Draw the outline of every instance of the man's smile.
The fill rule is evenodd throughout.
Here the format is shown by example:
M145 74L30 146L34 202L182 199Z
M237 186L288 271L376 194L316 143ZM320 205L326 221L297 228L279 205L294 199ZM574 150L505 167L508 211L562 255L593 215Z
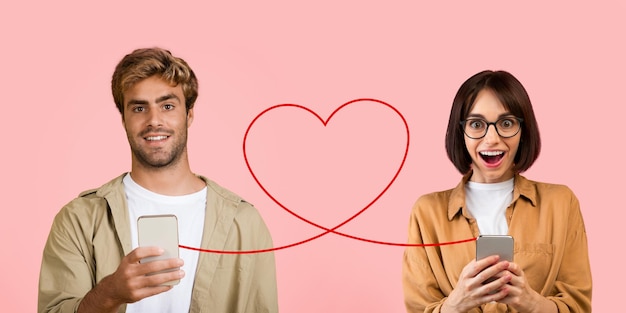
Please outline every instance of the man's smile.
M160 135L158 136L152 136L144 137L145 140L150 141L159 141L167 139L169 136L164 135Z

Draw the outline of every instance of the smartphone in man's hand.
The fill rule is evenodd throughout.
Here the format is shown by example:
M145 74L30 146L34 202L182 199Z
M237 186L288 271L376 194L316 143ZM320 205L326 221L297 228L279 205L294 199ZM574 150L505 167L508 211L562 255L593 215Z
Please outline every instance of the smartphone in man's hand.
M164 249L164 254L157 256L147 257L141 260L140 263L145 263L158 260L178 258L179 256L178 224L176 215L145 215L139 217L137 221L138 237L138 243L139 247L155 246ZM179 268L173 268L167 270L154 273L151 275L165 272L169 272L179 270ZM175 285L179 283L179 280L166 282L164 285Z

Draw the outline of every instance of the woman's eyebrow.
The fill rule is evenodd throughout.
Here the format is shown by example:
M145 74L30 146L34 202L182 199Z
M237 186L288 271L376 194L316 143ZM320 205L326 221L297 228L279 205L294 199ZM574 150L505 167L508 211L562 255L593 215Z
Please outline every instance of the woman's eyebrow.
M471 113L466 117L469 118L479 118L484 119L486 120L485 116L481 114L475 113ZM500 114L498 117L498 119L505 117L511 116L515 116L513 114L509 112L507 112Z

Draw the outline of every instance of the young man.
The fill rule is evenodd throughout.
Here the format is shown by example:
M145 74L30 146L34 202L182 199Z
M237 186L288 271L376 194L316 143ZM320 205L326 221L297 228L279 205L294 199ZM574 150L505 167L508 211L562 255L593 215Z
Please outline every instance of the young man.
M123 174L97 189L84 192L64 207L55 218L43 254L39 285L38 312L278 312L274 253L242 254L204 253L181 249L179 258L140 263L143 258L163 254L160 247L137 247L137 217L144 215L171 214L177 215L180 242L186 245L215 250L255 250L272 248L270 233L256 209L236 195L204 177L196 175L190 169L186 147L187 131L194 119L193 109L198 87L196 76L185 61L162 49L138 49L122 59L115 69L112 80L113 98L120 112L132 153L131 172ZM179 284L172 286L162 284L180 279Z

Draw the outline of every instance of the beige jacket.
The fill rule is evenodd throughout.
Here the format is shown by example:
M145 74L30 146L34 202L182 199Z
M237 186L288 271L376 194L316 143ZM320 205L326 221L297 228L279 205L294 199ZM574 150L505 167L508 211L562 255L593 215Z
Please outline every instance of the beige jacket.
M513 201L506 211L509 234L514 237L514 262L520 265L531 287L557 305L559 312L569 312L586 313L591 312L592 281L588 254L586 233L577 198L567 186L533 182L517 174L514 178ZM456 285L462 268L475 258L475 241L466 243L434 247L410 247L405 250L403 261L403 288L407 312L439 312L442 304ZM470 175L466 175L456 188L423 196L418 199L412 211L409 226L409 243L436 243L456 241L479 236L478 225L465 206L465 185ZM490 303L469 312L517 312L503 304Z
M38 312L76 312L82 297L104 277L114 272L123 257L131 252L130 223L121 175L97 189L84 192L60 210L55 218L44 249L39 281ZM270 252L255 254L230 254L200 253L193 289L190 312L232 313L278 312L274 254ZM254 207L231 192L200 176L207 184L207 199L204 229L201 248L216 250L258 250L272 247L271 236L259 213ZM123 305L118 312L126 312Z

